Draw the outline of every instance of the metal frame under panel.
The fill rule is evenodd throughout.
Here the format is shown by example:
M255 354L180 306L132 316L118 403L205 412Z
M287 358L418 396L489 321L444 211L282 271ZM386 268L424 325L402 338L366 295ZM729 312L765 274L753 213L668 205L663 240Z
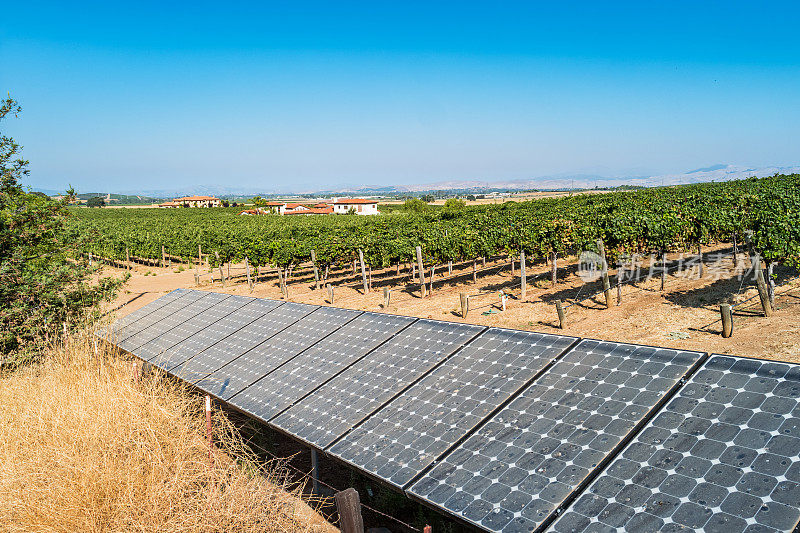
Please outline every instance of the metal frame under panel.
M444 363L410 388L402 395L372 415L362 424L332 446L328 453L372 474L399 489L404 487L514 395L548 365L572 346L577 338L493 328L482 333Z
M361 315L331 334L232 398L230 402L243 411L263 421L267 421L385 342L401 330L414 322L416 318L388 315L368 312Z
M681 531L768 532L789 531L796 527L800 518L800 366L769 361L714 355L666 405L552 526L551 531L564 532L629 531Z
M317 390L299 403L273 419L269 424L284 432L322 449L326 447L407 387L411 385L486 328L478 326L419 319L363 359Z
M448 512L466 522L487 530L507 533L537 530L613 455L620 444L654 409L705 356L701 353L584 339L412 486L406 493Z

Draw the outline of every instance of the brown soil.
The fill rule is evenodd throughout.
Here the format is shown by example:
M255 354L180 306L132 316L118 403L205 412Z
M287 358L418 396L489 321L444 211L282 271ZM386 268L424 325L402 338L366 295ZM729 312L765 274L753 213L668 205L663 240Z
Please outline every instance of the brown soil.
M521 301L518 261L512 276L508 259L498 259L484 266L478 261L478 282L472 283L472 262L453 265L453 277L447 276L447 265L437 267L433 294L422 299L418 282L412 281L406 264L398 277L394 268L373 272L373 290L363 295L360 272L353 276L351 268L336 270L328 281L335 286L335 305L340 307L510 328L659 346L800 362L800 283L794 270L777 268L776 309L772 317L764 318L752 275L741 282L734 270L730 248L723 245L705 249L704 277L698 279L696 270L670 273L666 279L666 291L660 291L660 277L623 286L621 304L617 306L617 290L612 288L612 307L606 308L603 293L572 304L576 298L583 298L601 289L599 280L586 285L576 272L576 258L559 259L559 284L551 287L549 266L543 263L528 264L528 287L526 301ZM201 286L195 286L193 266L162 268L136 265L125 290L111 307L120 317L177 288L192 288L275 299L281 298L275 269L263 269L263 274L251 293L246 282L244 265L231 265L231 278L222 286L219 269L201 268ZM295 270L289 280L289 296L292 301L328 305L326 289L314 290L313 271L307 267ZM735 304L733 337L722 339L719 303ZM565 330L559 329L554 303L558 299L565 301L567 322ZM460 315L460 292L470 293L470 312L465 320ZM392 288L389 309L383 309L383 287ZM499 290L509 294L505 312L499 309ZM749 269L749 261L740 254L739 270ZM122 273L121 269L106 267L106 271ZM678 256L670 253L669 259L675 261ZM426 282L431 270L426 267Z

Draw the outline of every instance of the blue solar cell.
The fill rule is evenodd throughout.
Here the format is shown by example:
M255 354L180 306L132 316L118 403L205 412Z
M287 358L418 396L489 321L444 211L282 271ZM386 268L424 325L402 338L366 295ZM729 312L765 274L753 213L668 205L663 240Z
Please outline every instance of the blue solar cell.
M363 419L464 345L484 329L478 326L432 321L421 319L412 324L360 361L317 390L299 403L272 420L270 424L285 432L321 448L325 448Z
M741 532L791 531L800 520L800 366L714 355L665 406L550 528L557 532L580 532L612 527L630 531L679 530Z
M484 332L402 395L372 415L362 424L329 449L329 453L373 474L398 488L402 488L475 427L487 416L522 388L551 362L576 342L576 338L492 328Z
M408 493L441 508L467 522L490 531L531 531L541 526L637 425L641 423L667 392L674 388L702 357L700 353L588 340L583 340L461 444L441 460L409 489Z
M417 320L412 318L372 313L364 313L304 351L235 396L229 401L240 409L264 421L268 420L307 394L351 364L360 359L402 329Z

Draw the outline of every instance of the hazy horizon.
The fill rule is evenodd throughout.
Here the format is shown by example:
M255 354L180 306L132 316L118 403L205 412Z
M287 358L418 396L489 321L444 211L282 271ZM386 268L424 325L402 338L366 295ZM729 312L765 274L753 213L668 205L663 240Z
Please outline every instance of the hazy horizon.
M549 4L405 3L400 6L350 3L240 4L83 3L81 9L52 1L9 5L0 24L0 87L21 102L23 114L4 125L4 131L23 145L32 170L27 185L60 191L70 183L82 191L160 190L202 186L311 190L462 181L506 181L558 175L649 176L678 174L720 163L746 168L789 167L799 164L794 126L800 118L798 44L792 33L800 8L794 3L772 3L766 8L742 2L717 6L680 2L662 6L637 3L553 5Z

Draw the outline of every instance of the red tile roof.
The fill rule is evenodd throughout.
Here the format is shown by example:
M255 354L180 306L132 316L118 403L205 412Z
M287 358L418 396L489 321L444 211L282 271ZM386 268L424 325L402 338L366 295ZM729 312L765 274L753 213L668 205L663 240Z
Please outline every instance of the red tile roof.
M218 198L210 196L188 196L186 197L177 198L173 201L181 202L179 201L200 201L219 200Z
M328 207L326 208L309 208L305 210L286 212L285 215L300 215L321 214L333 214L333 207Z
M372 200L356 198L350 199L340 199L333 203L338 205L345 204L373 204L373 203L377 204L379 202L376 200Z

